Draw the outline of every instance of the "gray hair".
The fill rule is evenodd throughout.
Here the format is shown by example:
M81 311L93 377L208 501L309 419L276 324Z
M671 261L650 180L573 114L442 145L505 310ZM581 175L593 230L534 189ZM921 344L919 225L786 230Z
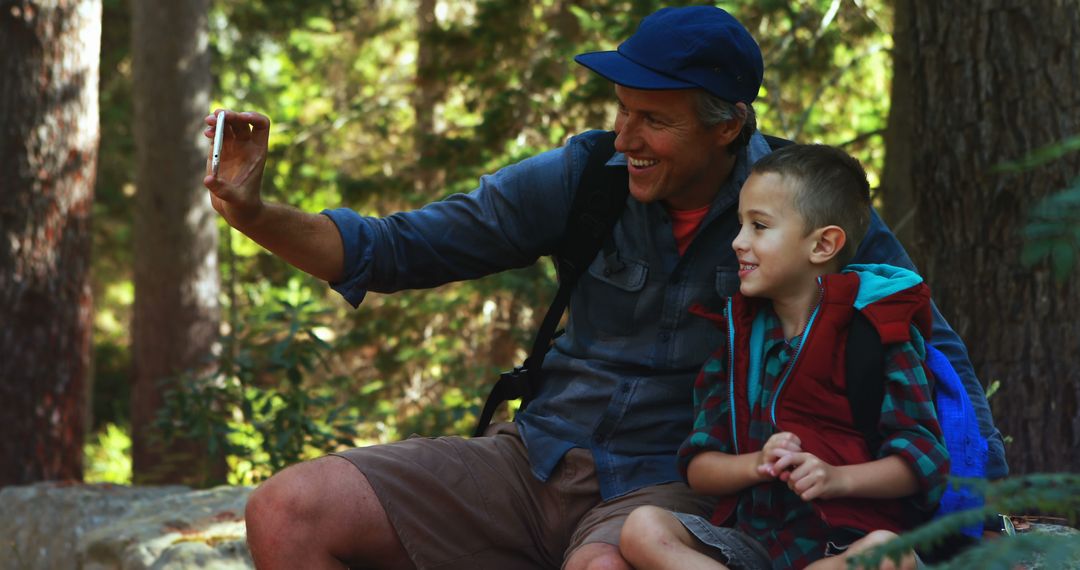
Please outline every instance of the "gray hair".
M728 147L730 153L735 154L748 144L751 137L756 130L756 114L751 104L747 104L747 109L745 113L736 105L723 100L703 90L699 90L697 100L697 112L700 122L706 127L712 127L726 121L740 118L744 119L744 124L739 134Z

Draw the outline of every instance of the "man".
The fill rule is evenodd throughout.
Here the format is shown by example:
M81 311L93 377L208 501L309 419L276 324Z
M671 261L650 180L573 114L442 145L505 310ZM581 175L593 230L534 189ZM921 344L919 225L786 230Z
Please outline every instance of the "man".
M484 438L417 439L354 450L290 467L268 480L252 495L247 508L248 540L260 568L340 568L346 565L387 568L628 568L616 548L623 519L638 505L651 504L682 512L707 513L711 504L690 492L678 474L674 454L691 423L691 384L696 371L717 341L715 327L686 313L693 302L714 306L738 288L738 265L730 246L736 232L737 196L752 163L770 150L756 130L751 105L760 87L763 67L760 51L746 30L722 9L700 6L657 11L617 51L582 54L576 60L613 82L618 103L614 163L628 169L630 198L611 238L614 254L597 256L573 292L567 330L544 359L544 386L513 424L493 426ZM326 280L351 303L358 305L368 290L384 292L437 285L527 265L552 252L561 234L586 160L602 133L584 133L563 146L482 178L476 191L385 218L364 218L344 208L315 215L261 201L259 194L270 120L254 113L229 113L220 175L205 178L215 207L230 224L298 268ZM904 251L876 216L857 260L911 266ZM968 370L988 431L997 436L961 343L938 316L940 347ZM208 138L217 121L208 116Z

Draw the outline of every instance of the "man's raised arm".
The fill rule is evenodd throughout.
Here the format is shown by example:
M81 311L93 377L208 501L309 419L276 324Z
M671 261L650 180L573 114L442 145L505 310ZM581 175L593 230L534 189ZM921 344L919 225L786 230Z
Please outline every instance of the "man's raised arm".
M343 271L344 248L338 228L327 216L304 212L285 205L265 203L261 198L261 183L267 155L270 119L258 113L226 111L225 125L218 174L211 173L209 155L204 185L210 190L212 205L231 226L285 261L318 278L330 282L340 281ZM205 119L207 126L203 136L213 140L217 123L216 112Z

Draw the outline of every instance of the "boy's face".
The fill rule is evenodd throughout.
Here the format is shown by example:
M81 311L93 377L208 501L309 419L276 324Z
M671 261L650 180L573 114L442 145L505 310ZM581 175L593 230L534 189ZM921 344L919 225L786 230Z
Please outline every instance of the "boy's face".
M816 231L806 235L804 218L795 210L792 190L781 175L774 173L753 173L741 189L738 214L740 230L732 245L739 263L740 291L747 296L781 300L803 296L817 287L816 278L821 271L809 260L816 238Z

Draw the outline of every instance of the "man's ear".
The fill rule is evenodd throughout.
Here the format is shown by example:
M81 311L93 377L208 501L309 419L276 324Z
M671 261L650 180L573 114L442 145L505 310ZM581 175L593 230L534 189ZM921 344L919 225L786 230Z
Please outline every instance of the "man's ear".
M834 225L829 225L814 231L815 238L810 255L810 262L817 264L822 264L830 261L836 258L843 249L846 243L846 233L841 227Z
M748 116L748 109L745 103L740 102L735 105L739 111L738 117L719 123L711 128L714 129L715 140L718 145L726 147L739 136Z

